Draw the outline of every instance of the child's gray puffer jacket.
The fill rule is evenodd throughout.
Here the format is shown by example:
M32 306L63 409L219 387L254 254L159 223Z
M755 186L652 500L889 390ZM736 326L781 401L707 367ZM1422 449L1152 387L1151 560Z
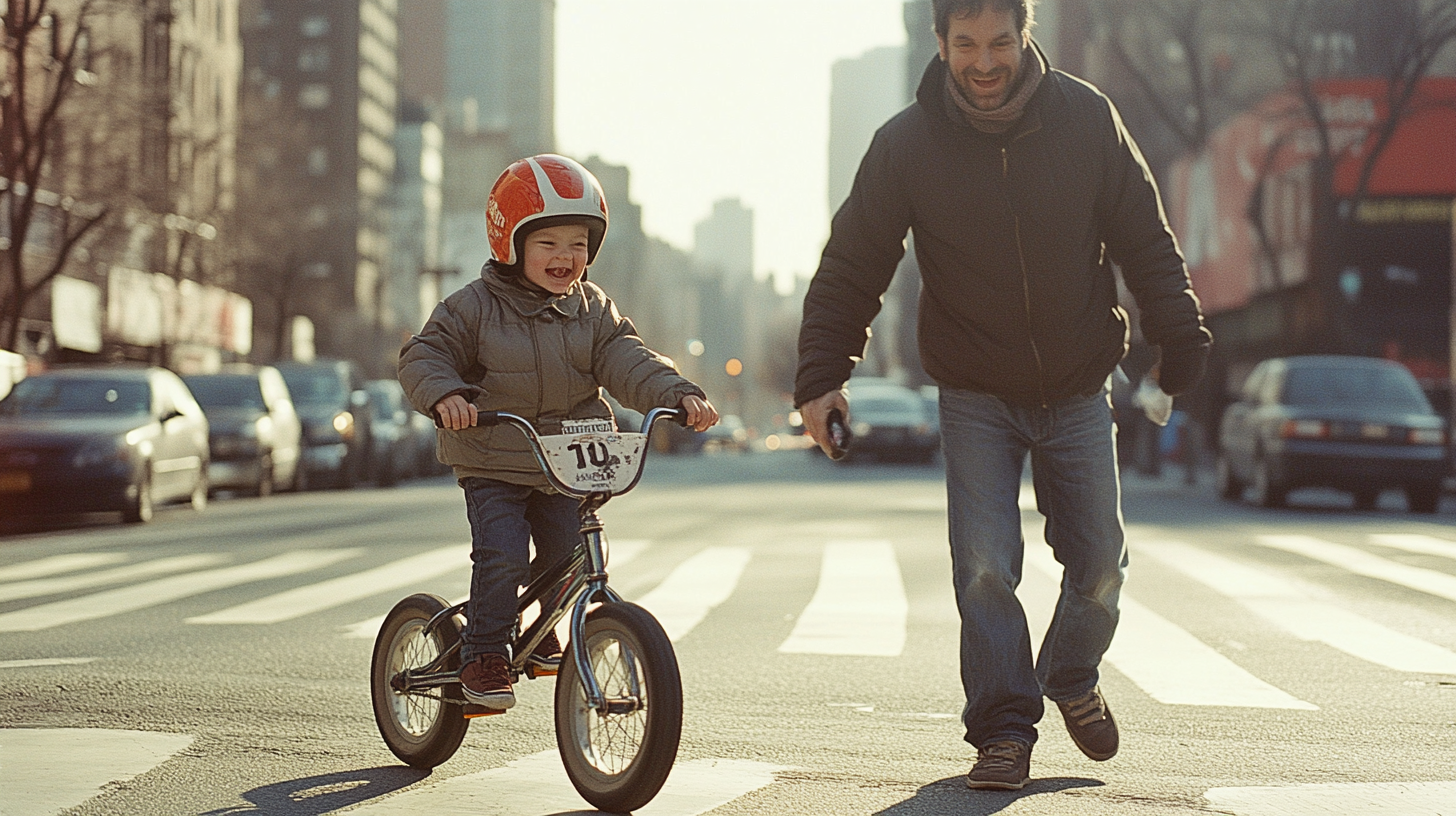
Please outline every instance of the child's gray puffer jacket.
M676 407L686 395L705 396L699 387L680 375L671 360L646 347L631 323L598 286L584 280L560 297L543 292L516 276L504 276L488 263L479 278L438 304L423 329L404 344L399 361L399 378L414 409L434 418L433 406L450 394L460 394L482 411L505 411L525 417L543 434L560 433L562 419L611 418L611 410L601 393L602 386L627 407L643 412L655 407ZM504 425L493 427L473 427L460 431L437 429L437 456L461 478L476 476L536 487L548 486L520 430Z

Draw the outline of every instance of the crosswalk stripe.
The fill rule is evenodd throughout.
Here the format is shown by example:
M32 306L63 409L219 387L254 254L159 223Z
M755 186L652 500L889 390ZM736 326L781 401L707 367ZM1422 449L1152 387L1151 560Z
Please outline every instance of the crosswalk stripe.
M127 555L120 553L71 553L56 555L4 567L0 567L0 583L32 579L117 563L127 560Z
M456 569L468 568L470 561L470 549L459 545L451 545L360 572L282 592L229 608L185 619L188 624L271 624L293 619L375 595Z
M1456 653L1431 643L1391 629L1340 607L1313 598L1298 584L1269 571L1246 566L1182 542L1172 541L1143 541L1138 548L1139 553L1145 554L1226 596L1234 599L1270 622L1304 640L1320 642L1358 658L1398 671L1456 674Z
M1456 575L1405 565L1376 556L1357 548L1302 535L1257 535L1255 541L1265 546L1300 555L1345 569L1360 575L1385 581L1456 602Z
M633 561L647 549L650 544L649 540L633 539L609 539L607 547L607 565L609 569L625 565Z
M1447 816L1456 811L1456 781L1432 782L1320 783L1280 786L1230 787L1211 789L1204 795L1212 805L1222 811L1243 816L1326 816L1330 814L1359 814L1363 816Z
M236 585L314 570L357 556L360 551L355 549L302 550L247 564L179 575L93 594L0 614L0 632L37 631L71 623L92 620L161 605L168 602Z
M778 648L780 653L880 656L899 656L905 645L908 604L893 546L888 540L828 542L824 550L818 586L808 605L802 612L789 636Z
M1256 677L1185 630L1144 606L1124 591L1119 601L1120 619L1116 635L1105 659L1156 700L1164 704L1317 710L1317 706L1299 699ZM1027 547L1025 562L1054 582L1060 583L1062 570L1047 547Z
M50 816L77 806L101 793L108 784L129 780L154 768L191 744L194 738L188 735L135 731L92 729L8 729L0 729L0 766L5 772L0 812L8 816Z
M1456 560L1456 542L1420 534L1371 534L1370 539L1375 543L1415 553L1439 556Z
M112 569L55 578L40 578L0 585L0 602L60 593L121 582L137 578L201 569L225 562L227 558L218 554L195 554L190 555L162 558Z
M490 816L545 816L549 814L586 813L588 808L571 784L555 751L547 751L520 758L499 768L446 779L439 783L418 787L350 811L361 816L409 816L437 812L466 812ZM662 790L650 803L632 812L638 816L698 816L772 783L780 767L752 761L703 759L677 763Z
M685 636L703 620L711 610L722 603L733 593L751 556L750 549L738 547L709 547L678 565L661 584L636 601L655 616L674 643Z

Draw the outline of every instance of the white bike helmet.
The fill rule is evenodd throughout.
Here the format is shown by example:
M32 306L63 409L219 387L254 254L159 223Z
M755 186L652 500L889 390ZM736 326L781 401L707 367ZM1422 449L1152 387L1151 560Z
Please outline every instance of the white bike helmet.
M514 162L501 175L492 187L487 206L487 226L492 258L499 263L512 267L521 260L523 242L527 234L538 229L563 224L582 224L588 227L588 265L593 262L608 227L608 210L605 196L597 179L581 164L569 158L552 154L542 154Z

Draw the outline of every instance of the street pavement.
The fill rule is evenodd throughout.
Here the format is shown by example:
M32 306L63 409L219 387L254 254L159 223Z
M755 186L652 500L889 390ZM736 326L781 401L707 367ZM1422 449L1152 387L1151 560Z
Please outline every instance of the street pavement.
M1208 476L1192 486L1171 469L1160 479L1128 474L1123 485L1131 560L1118 635L1104 663L1102 688L1122 728L1122 753L1107 763L1091 763L1072 745L1051 705L1032 759L1033 782L1021 793L971 792L962 783L975 752L961 740L957 613L950 584L941 475L937 467L837 465L803 451L651 459L642 486L605 507L612 586L657 615L672 638L682 667L686 713L678 762L662 794L639 814L1240 814L1456 814L1456 497L1433 516L1410 514L1394 491L1372 512L1355 511L1341 494L1303 490L1291 509L1269 510L1217 500ZM399 487L215 501L202 513L172 508L144 527L87 518L40 530L10 525L0 539L0 815L117 814L494 814L522 816L592 812L570 787L554 750L551 680L523 681L510 714L474 721L458 754L429 775L398 764L376 734L368 699L369 652L382 616L397 599L421 590L458 600L469 589L468 532L458 488L446 478ZM1028 553L1020 593L1037 642L1055 603L1060 570L1041 540L1041 520L1028 486L1022 499Z

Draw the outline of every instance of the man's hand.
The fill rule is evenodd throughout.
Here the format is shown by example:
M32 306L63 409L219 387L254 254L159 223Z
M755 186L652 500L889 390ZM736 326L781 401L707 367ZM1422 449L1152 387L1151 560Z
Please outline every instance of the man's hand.
M434 407L434 411L438 418L442 427L453 431L457 431L477 425L478 410L475 406L467 401L459 394L452 394L439 401Z
M800 413L807 431L825 454L830 456L832 447L828 427L828 417L831 409L838 408L848 424L850 415L846 389L841 388L825 394L800 406Z
M687 412L687 426L698 432L705 431L717 423L719 419L719 415L715 408L705 399L690 395L682 399L680 407Z

